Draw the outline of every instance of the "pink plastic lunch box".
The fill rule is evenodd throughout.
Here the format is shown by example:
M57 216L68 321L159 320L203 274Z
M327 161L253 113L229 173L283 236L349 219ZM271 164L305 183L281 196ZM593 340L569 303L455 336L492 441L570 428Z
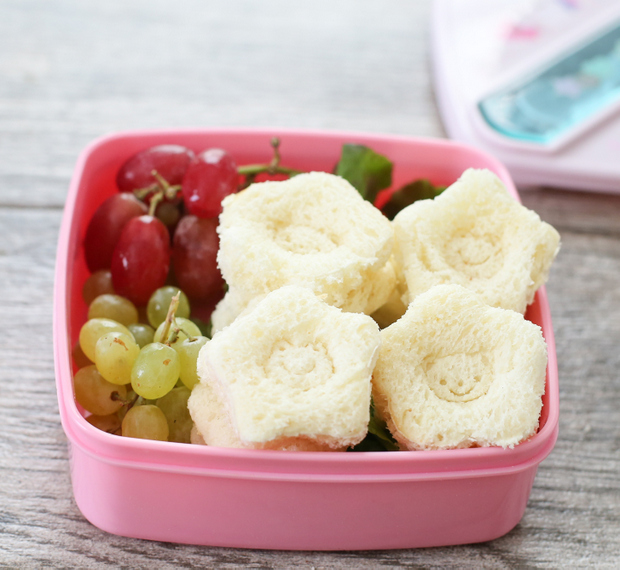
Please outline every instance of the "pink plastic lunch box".
M86 518L104 531L129 537L201 545L265 549L314 550L390 549L474 543L494 539L510 531L522 518L539 464L551 451L557 438L559 409L557 365L550 312L544 288L539 290L526 318L541 326L548 345L547 383L539 431L532 438L510 450L492 447L439 451L336 453L241 450L125 438L100 431L86 421L73 396L71 351L88 311L80 292L88 274L81 247L87 224L98 205L115 191L115 173L131 154L156 144L173 143L184 145L198 152L212 146L228 150L240 165L271 160L270 140L274 135L281 138L282 164L302 170L332 170L344 143L355 142L369 146L394 161L394 187L418 178L428 178L436 184L451 184L468 167L487 168L497 173L518 200L518 196L506 169L495 159L475 149L448 141L349 133L266 130L195 130L118 133L93 142L79 157L68 195L59 240L55 281L54 331L56 376L61 421L69 441L72 484L77 505Z

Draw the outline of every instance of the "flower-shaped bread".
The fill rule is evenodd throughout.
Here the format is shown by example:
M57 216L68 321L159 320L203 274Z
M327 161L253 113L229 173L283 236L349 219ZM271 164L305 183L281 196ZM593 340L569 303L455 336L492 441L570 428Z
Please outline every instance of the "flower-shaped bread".
M400 296L395 287L396 283L396 273L393 260L391 257L386 264L378 271L369 271L363 274L364 279L358 288L350 291L345 304L348 308L359 308L361 313L372 314L377 321L376 310L384 306L395 294L401 306ZM266 295L253 296L230 285L223 299L217 305L211 316L212 328L213 333L220 331L234 321L239 315L252 309ZM328 301L328 296L323 294L322 299ZM366 308L363 312L360 307Z
M218 332L230 324L240 315L247 310L251 310L266 295L252 296L234 287L229 286L223 298L219 301L211 315L212 334Z
M538 425L545 383L547 359L546 345L540 329L517 312L488 306L475 294L457 285L439 285L416 297L403 317L381 332L381 348L373 376L373 397L378 414L386 420L388 427L402 448L411 450L456 448L493 445L511 447L534 434Z
M190 398L189 407L194 424L191 436L192 443L217 447L240 448L245 448L249 446L240 440L232 424L218 392L214 390L210 383L206 382L195 385ZM298 437L284 437L251 446L263 449L270 449L290 451L342 451L346 448L333 448L322 441L300 436Z
M370 380L379 348L379 328L371 318L362 314L344 312L323 302L308 288L286 286L268 294L250 311L216 334L201 350L198 361L198 371L202 384L208 385L221 401L240 446L297 449L301 440L311 443L312 449L344 449L361 441L366 435L369 418ZM189 409L206 443L217 444L209 440L202 416L209 413L200 402L204 400L204 390L200 388L190 397Z
M238 291L237 298L250 299L287 285L298 285L310 288L328 303L347 311L371 313L388 299L395 285L395 275L392 267L386 267L393 248L393 231L390 223L377 208L367 202L345 179L319 171L296 176L286 181L257 183L238 193L225 198L218 231L220 238L218 264L228 285Z
M402 267L408 290L408 302L434 285L450 283L458 284L478 293L487 304L523 313L534 297L535 292L547 279L550 267L559 249L559 235L553 227L542 221L536 213L519 204L507 191L498 177L489 171L469 169L451 186L435 199L416 202L401 211L394 219L397 260Z

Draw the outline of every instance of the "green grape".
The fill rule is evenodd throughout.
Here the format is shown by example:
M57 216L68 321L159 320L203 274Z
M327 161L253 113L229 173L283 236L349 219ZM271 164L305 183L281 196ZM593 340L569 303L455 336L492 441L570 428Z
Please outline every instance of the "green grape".
M155 342L142 348L135 362L131 372L131 379L132 389L140 396L146 399L157 399L162 397L174 387L179 378L180 368L179 357L174 349L161 343Z
M74 388L76 400L84 409L93 414L103 416L115 413L121 408L123 402L113 399L115 392L122 401L126 396L126 390L125 386L114 385L103 378L97 369L95 365L90 365L79 370L74 377Z
M127 326L138 321L138 311L134 304L128 299L119 295L113 294L103 294L95 298L89 306L88 315L88 319L99 318L107 318L115 321Z
M133 406L126 414L122 422L122 436L129 437L156 440L167 441L169 433L168 423L164 414L156 405L140 405L138 406Z
M93 362L95 361L95 354L96 344L100 337L109 332L122 332L131 336L130 331L123 325L110 319L102 318L96 318L87 321L82 327L79 336L79 344L86 357Z
M182 330L179 334L177 339L174 344L175 344L186 338L191 337L201 336L201 332L197 325L190 320L185 318L177 317L175 321L176 326ZM160 324L155 332L154 338L154 342L166 342L167 339L163 339L162 337L166 322ZM173 326L170 327L170 332L172 332Z
M88 359L82 350L80 346L79 341L74 347L72 351L72 356L74 364L79 369L94 363Z
M131 387L131 383L124 387L126 388L126 395L125 400L129 405L125 405L117 411L117 415L121 423L129 408L130 409L136 403L138 396Z
M150 325L141 323L133 323L128 326L128 328L133 335L136 342L142 348L153 341L154 337L154 329Z
M82 295L87 305L90 305L97 296L104 294L114 294L114 290L112 282L111 271L107 269L102 269L95 272L89 276L84 285L82 291Z
M193 424L188 408L187 404L191 391L184 386L176 387L163 397L157 400L156 405L163 411L168 423L169 432L168 441L183 443L190 443L190 434Z
M200 350L208 340L205 336L197 336L199 337L185 338L173 345L179 356L180 364L180 378L184 385L191 390L199 380L197 372L197 360Z
M120 434L121 426L121 419L117 413L107 415L103 416L93 415L87 417L86 420L92 425L105 432L115 434Z
M175 315L182 318L188 318L190 314L190 306L187 296L176 287L172 286L165 286L156 290L151 296L147 305L147 317L149 322L153 327L157 327L165 321L168 312L172 297L180 291L179 303Z
M95 363L101 375L108 381L114 384L121 385L128 384L131 380L131 373L134 363L140 352L140 348L131 335L118 332L111 332L105 334L99 338L96 344L95 359Z

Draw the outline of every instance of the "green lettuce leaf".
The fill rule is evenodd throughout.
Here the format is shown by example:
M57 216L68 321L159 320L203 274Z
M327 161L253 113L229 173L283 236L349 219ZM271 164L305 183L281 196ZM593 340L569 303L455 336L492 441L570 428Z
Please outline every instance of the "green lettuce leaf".
M351 451L397 451L400 449L397 443L387 428L386 424L375 415L374 405L371 401L370 412L370 420L368 426L368 434L361 442L351 449Z
M418 179L404 186L392 194L389 200L382 208L382 212L392 221L397 213L417 200L432 199L439 195L447 187L434 185L427 179Z
M341 151L341 157L335 168L335 173L350 182L358 191L364 199L374 202L379 192L391 186L393 164L388 158L363 145L355 144L344 144Z

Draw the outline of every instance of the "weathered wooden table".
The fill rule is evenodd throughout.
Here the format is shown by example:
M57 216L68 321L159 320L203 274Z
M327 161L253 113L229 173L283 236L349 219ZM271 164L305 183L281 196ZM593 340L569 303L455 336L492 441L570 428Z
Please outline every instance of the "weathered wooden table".
M421 550L327 553L250 551L165 544L110 536L87 523L73 502L66 442L57 411L52 350L52 293L56 240L69 181L78 152L92 139L115 130L164 127L263 126L333 129L444 137L433 96L428 58L428 2L316 1L311 3L183 0L80 2L76 0L3 0L0 5L0 305L2 328L0 383L0 474L0 565L11 567L191 567L195 566L306 567L620 567L620 196L540 188L523 192L523 202L560 230L563 245L547 286L555 326L561 385L560 436L554 451L540 467L525 517L506 537L484 544Z

